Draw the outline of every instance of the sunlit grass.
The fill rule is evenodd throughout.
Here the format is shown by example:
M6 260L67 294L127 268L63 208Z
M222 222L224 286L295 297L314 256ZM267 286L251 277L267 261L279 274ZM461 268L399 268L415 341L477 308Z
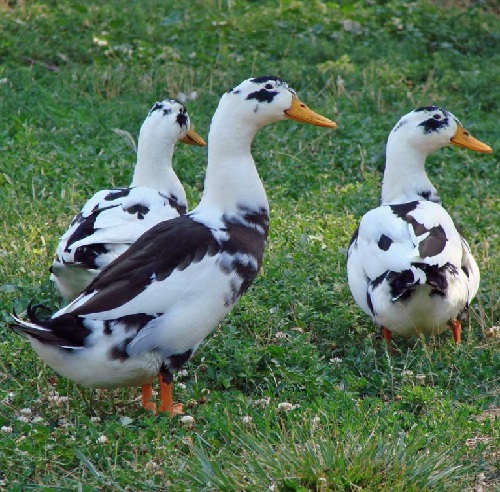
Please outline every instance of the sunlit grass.
M259 1L121 2L96 4L76 2L0 2L0 150L2 154L0 193L2 199L0 252L0 490L38 490L301 491L352 491L497 490L500 481L498 409L499 405L499 188L498 132L500 57L498 52L499 12L492 2L383 2ZM60 305L47 276L58 238L82 205L97 189L130 184L135 158L129 135L136 139L142 120L155 100L184 95L197 132L204 137L221 93L245 78L266 73L279 73L309 106L339 123L333 133L287 121L262 129L252 147L271 205L271 232L261 274L235 310L206 341L176 381L175 398L186 403L187 419L148 416L140 409L139 388L90 392L56 375L39 360L26 342L6 328L13 306L20 314L31 299L56 307ZM435 339L395 339L395 355L390 357L370 320L355 306L346 283L345 249L361 215L378 204L386 136L397 120L414 107L437 103L452 111L474 135L494 148L494 154L485 156L447 148L429 157L427 169L445 204L464 231L482 271L481 289L465 321L463 345L455 347L448 332ZM205 151L179 145L173 160L192 206L199 200L204 176Z

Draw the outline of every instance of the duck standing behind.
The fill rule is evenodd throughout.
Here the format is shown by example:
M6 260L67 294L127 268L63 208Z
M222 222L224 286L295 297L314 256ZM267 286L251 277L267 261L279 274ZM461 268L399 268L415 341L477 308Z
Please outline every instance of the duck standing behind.
M386 151L386 163L383 181L381 205L365 214L349 245L347 267L349 285L355 301L382 329L382 334L389 344L392 332L404 337L419 334L437 335L451 325L455 341L460 342L461 325L459 318L476 294L479 286L479 270L466 241L457 230L451 217L442 206L436 189L429 180L425 170L425 162L428 155L439 149L449 145L464 147L477 152L490 153L491 148L471 136L452 113L442 108L430 106L417 109L402 117L389 135Z
M205 146L205 142L191 127L189 116L185 107L176 100L165 100L155 103L142 125L138 141L137 159L132 182L129 188L118 188L99 191L86 203L81 211L72 221L68 229L61 238L56 251L56 257L50 269L51 273L50 277L61 295L68 301L73 300L97 275L104 267L120 255L147 230L161 221L171 219L187 212L187 201L185 191L172 166L172 157L177 141L193 145Z
M27 338L38 355L60 374L85 386L103 388L143 385L143 407L156 410L151 398L151 382L159 373L160 387L160 410L175 414L181 411L179 406L173 405L171 388L172 372L179 369L192 355L202 341L228 313L254 280L260 268L268 235L269 211L267 197L251 153L251 145L257 130L269 124L286 118L335 129L335 123L311 110L298 99L294 91L277 76L264 76L246 80L223 95L213 117L208 139L208 163L203 194L199 205L188 214L160 223L149 230L98 276L78 298L46 320L38 318L36 307L28 307L29 322L16 317L13 329Z

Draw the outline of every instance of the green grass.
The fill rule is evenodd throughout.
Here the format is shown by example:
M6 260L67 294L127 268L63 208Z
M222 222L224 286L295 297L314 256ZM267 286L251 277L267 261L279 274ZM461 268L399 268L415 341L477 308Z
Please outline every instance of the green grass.
M492 1L433 2L390 0L384 2L250 1L110 1L93 5L66 1L0 2L0 128L2 220L0 243L0 323L8 322L13 305L20 313L32 298L56 307L60 302L48 280L48 270L59 236L85 201L100 188L130 183L135 156L129 141L112 129L136 134L153 101L196 91L199 97L186 103L198 132L204 136L221 93L249 76L278 72L309 106L339 123L335 132L288 122L267 127L258 134L253 149L271 204L271 233L262 273L236 309L206 341L178 379L176 398L186 402L192 422L145 414L140 407L138 388L91 392L57 376L38 359L27 343L2 326L0 340L0 490L165 491L415 491L500 490L499 337L488 336L499 323L500 233L500 174L498 122L500 107L500 11ZM389 357L374 326L352 301L345 275L345 249L361 215L378 203L386 137L398 118L419 105L440 104L453 112L476 137L494 147L490 157L447 148L428 158L428 171L447 207L466 233L482 272L481 290L471 309L462 345L455 347L448 332L435 339L396 340L396 355ZM204 174L205 151L178 145L174 162L192 205L199 200Z

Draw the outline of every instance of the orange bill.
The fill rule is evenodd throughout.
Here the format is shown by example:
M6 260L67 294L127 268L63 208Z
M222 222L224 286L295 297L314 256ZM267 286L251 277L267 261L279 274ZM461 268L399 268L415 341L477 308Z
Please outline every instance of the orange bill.
M203 138L196 133L192 127L191 127L184 138L180 139L181 142L191 145L206 146L206 143Z
M309 108L294 95L292 97L292 103L289 109L285 111L285 116L290 119L305 123L311 124L317 126L332 128L336 128L336 123L329 119L315 112Z
M450 143L457 146L467 148L477 152L488 153L492 153L492 148L478 140L470 135L468 131L464 129L465 128L460 125L459 124L455 135L450 139Z

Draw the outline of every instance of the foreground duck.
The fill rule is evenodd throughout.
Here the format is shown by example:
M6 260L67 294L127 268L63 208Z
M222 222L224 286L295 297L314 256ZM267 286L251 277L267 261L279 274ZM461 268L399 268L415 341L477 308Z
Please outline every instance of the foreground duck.
M335 129L335 123L311 110L300 101L293 90L278 77L264 76L246 80L223 95L212 120L208 141L208 163L203 194L199 205L190 213L154 226L99 275L78 298L46 320L39 319L36 307L28 306L28 322L15 316L14 330L26 337L40 357L59 373L83 385L96 388L107 388L143 385L143 406L154 411L155 406L151 399L151 382L159 373L160 387L160 410L173 414L180 412L180 407L173 405L171 388L172 372L178 369L190 358L201 342L228 313L255 278L261 265L268 233L269 207L265 191L251 154L251 145L256 132L265 125L285 119L289 119Z
M105 190L96 193L85 205L82 210L73 220L69 228L61 238L56 251L56 257L51 267L51 279L65 300L72 300L90 283L105 266L121 254L147 230L161 221L171 219L187 212L187 203L185 191L172 167L172 157L177 141L189 144L203 146L207 144L191 127L187 109L180 103L174 100L165 100L156 103L150 111L141 128L138 142L137 159L132 182L130 187Z
M453 114L442 108L431 106L417 109L402 117L389 135L386 151L386 165L383 180L381 206L365 214L350 243L347 266L349 287L356 302L382 329L382 334L390 346L391 332L404 337L421 334L437 335L448 327L452 328L455 341L460 342L461 325L458 318L474 297L479 287L479 270L466 241L459 233L450 216L442 206L436 189L431 183L425 171L425 161L428 155L439 149L449 145L464 147L477 152L490 153L491 148L470 135Z

